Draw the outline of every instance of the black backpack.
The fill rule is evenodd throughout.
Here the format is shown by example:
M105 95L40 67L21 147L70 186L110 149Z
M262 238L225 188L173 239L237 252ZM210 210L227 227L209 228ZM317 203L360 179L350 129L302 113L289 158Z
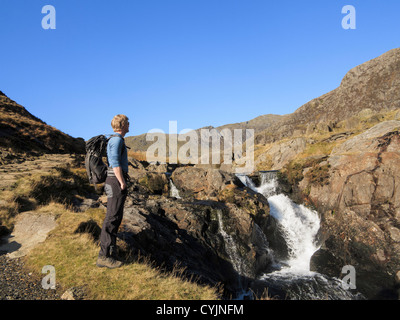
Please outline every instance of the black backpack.
M99 135L94 137L90 139L86 142L86 148L85 165L89 181L89 183L94 184L96 191L97 189L96 184L104 183L107 177L108 166L103 162L102 157L106 157L107 155L106 151L108 142L111 138L120 135L114 134L107 138L105 135ZM125 144L125 140L122 138L124 145L121 151L121 157L125 149L131 149Z
M86 148L85 165L89 181L89 183L94 184L94 185L105 182L107 175L108 166L103 162L102 157L106 155L106 149L109 138L104 135L99 135L89 139L86 143Z

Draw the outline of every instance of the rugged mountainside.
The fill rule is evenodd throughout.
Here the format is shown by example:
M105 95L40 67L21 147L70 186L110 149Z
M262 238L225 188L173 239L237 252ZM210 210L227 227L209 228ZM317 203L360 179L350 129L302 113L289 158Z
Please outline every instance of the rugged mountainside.
M272 127L264 132L259 140L267 144L258 161L281 171L281 181L287 184L287 192L299 202L305 202L317 209L321 216L321 249L312 258L312 269L338 278L344 265L351 265L355 268L357 276L357 287L370 298L396 298L398 285L396 281L400 274L400 246L399 183L400 153L399 149L400 109L400 49L394 49L381 56L351 70L344 78L340 87L329 93L306 104L280 123L279 127ZM279 139L274 143L266 143L275 139Z
M399 172L400 164L400 121L387 121L378 124L367 131L348 140L339 146L335 147L327 159L312 167L303 169L303 178L299 183L299 187L306 197L318 210L322 217L321 231L323 236L322 249L314 258L314 269L335 276L340 274L340 268L345 265L353 265L357 273L358 287L372 297L386 297L395 296L396 276L400 275L400 176ZM312 175L316 172L323 172L324 180L315 180Z
M267 129L257 134L255 138L256 150L256 156L255 163L258 170L275 169L281 169L295 158L314 156L327 156L335 146L383 121L400 119L400 49L394 49L378 57L354 68L347 73L338 88L305 104L293 113L286 116L278 123L273 124Z
M256 136L256 143L260 144L272 142L293 136L297 136L317 132L329 132L336 128L345 128L350 129L356 126L356 123L359 119L359 114L364 110L376 115L400 108L400 96L399 92L400 84L400 47L389 51L378 57L362 64L349 71L344 77L339 87L332 91L307 103L288 116L280 122L272 125L261 133Z
M17 153L34 154L53 153L83 153L85 148L83 139L76 139L47 124L33 115L22 106L9 98L0 90L0 149L3 161L7 157L11 158Z

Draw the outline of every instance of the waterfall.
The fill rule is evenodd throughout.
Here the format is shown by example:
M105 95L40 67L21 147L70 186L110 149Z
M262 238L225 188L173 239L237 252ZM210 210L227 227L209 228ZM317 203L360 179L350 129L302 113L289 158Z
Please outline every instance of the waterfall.
M225 248L226 252L228 255L234 269L238 274L238 278L237 278L239 290L236 293L235 300L243 300L252 297L252 292L244 288L242 284L242 278L245 274L245 269L244 262L239 255L237 247L235 241L232 236L231 236L225 231L222 216L221 210L218 210L217 213L219 228L219 232L222 236L224 240Z
M224 240L226 253L228 254L231 262L236 272L240 275L244 274L243 273L242 261L240 257L239 258L238 250L235 243L234 239L229 235L228 235L224 229L221 212L222 211L218 210L217 213L219 225L219 231L222 236Z
M264 172L260 172L260 185L258 188L252 189L263 195L268 199L270 197L276 194L278 185L277 177L277 173L276 171L272 171L270 172L266 171Z
M289 259L281 262L288 267L284 271L291 271L308 272L310 260L313 253L319 249L315 241L320 225L320 220L317 212L309 209L302 205L295 204L290 198L283 194L277 194L277 189L278 183L275 171L260 172L260 186L256 187L254 183L248 176L242 175L237 175L243 184L266 197L270 206L270 213L276 220L289 251Z
M285 263L287 264L289 271L308 272L309 271L310 260L312 256L319 248L316 243L315 239L319 230L320 224L318 213L307 208L302 205L298 205L294 203L286 196L282 194L274 195L268 198L268 201L270 205L270 214L278 221L278 225L286 242L288 248L289 258Z
M174 184L172 180L172 179L169 180L170 188L170 196L175 198L177 199L181 199L179 192L179 191Z
M258 188L255 184L251 179L251 178L244 174L238 174L236 175L243 184L254 191L259 193L261 194L268 199L272 195L276 194L277 187L278 185L276 177L276 172L274 171L270 172L266 171L264 172L260 172L260 185Z
M278 270L268 273L263 274L259 279L266 282L270 294L279 294L282 298L297 299L362 299L363 297L358 294L354 295L349 291L344 289L341 280L310 271L310 261L312 256L319 248L316 242L316 237L320 227L320 219L318 213L303 206L295 203L286 195L277 193L278 182L276 172L260 172L260 185L257 187L251 179L245 175L237 175L241 182L252 190L261 194L266 197L270 206L270 214L276 221L279 232L286 243L288 253L288 257L282 260L275 259L278 266Z

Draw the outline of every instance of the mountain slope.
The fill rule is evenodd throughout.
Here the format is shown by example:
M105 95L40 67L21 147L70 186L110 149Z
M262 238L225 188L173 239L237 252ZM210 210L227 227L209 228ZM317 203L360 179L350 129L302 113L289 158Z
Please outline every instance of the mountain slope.
M2 154L17 153L85 153L85 147L83 139L74 138L47 124L27 111L24 107L7 97L4 93L0 91L0 148Z
M327 131L331 131L336 128L351 128L357 121L361 112L365 110L371 114L383 113L400 108L400 47L389 51L378 57L362 64L350 70L343 79L339 87L305 104L289 115L281 122L270 127L257 135L255 143L262 144L273 142L290 136L316 132L317 130Z

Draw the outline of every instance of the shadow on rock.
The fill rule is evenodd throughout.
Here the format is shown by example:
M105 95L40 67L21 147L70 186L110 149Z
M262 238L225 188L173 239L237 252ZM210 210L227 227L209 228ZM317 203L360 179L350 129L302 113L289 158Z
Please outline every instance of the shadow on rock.
M226 204L214 201L196 201L188 202L161 197L160 198L147 200L141 205L127 205L125 209L124 218L119 236L123 238L130 246L134 252L148 257L158 265L170 270L178 266L186 271L182 274L189 279L194 279L198 282L215 286L223 285L224 289L223 296L227 298L235 298L237 293L248 286L257 271L257 259L267 265L268 261L262 255L256 252L253 244L241 241L240 236L236 236L235 241L236 245L233 249L221 231L221 219L236 221L232 211ZM226 226L225 234L238 235L238 228L232 230L234 223ZM250 217L246 222L249 224L248 228L254 228L254 223ZM250 242L252 232L248 238Z

